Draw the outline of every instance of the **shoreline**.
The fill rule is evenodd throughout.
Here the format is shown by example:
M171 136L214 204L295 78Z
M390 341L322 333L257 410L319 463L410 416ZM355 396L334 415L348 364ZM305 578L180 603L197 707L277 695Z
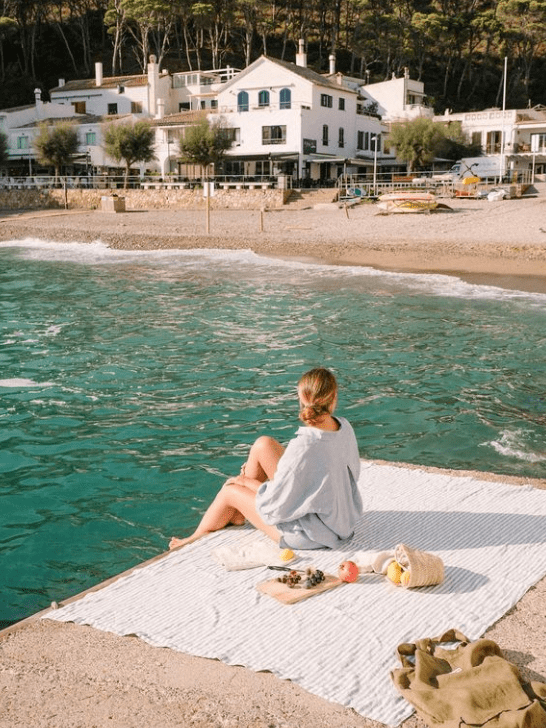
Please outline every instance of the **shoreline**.
M334 206L329 209L275 209L262 214L257 210L210 210L210 234L205 231L205 210L157 210L110 213L95 210L31 211L0 216L0 241L19 240L30 237L59 242L102 242L113 249L131 251L183 249L251 250L258 255L317 264L369 267L388 272L452 275L470 283L546 294L546 199L531 198L490 202L480 200L454 199L451 212L409 215L405 214L380 215L374 205L364 204L347 209Z

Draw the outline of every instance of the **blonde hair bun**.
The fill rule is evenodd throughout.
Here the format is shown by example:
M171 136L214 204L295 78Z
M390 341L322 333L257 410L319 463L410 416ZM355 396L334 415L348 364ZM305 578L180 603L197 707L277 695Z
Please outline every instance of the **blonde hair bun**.
M335 376L328 370L324 368L316 368L309 371L302 376L298 384L298 391L302 405L299 416L304 423L312 425L321 420L325 415L330 414L334 406L337 394L337 382Z

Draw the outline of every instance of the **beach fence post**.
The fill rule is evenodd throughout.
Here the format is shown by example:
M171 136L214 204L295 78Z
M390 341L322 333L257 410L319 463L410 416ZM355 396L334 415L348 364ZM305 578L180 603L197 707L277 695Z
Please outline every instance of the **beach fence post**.
M260 210L260 232L264 232L264 218L265 208L262 207Z
M214 182L203 182L203 195L206 200L206 234L210 234L210 199L214 194Z

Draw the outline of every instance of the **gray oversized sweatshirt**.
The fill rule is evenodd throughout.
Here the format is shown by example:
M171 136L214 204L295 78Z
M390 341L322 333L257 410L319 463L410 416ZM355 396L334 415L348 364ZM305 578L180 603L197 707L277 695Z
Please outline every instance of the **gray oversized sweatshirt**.
M301 542L311 544L300 548L334 547L352 535L356 521L362 513L362 501L357 486L360 469L360 461L356 439L352 426L344 417L336 417L341 427L336 431L325 431L315 427L301 426L297 431L295 438L290 441L278 464L274 478L260 485L256 498L257 512L267 524L276 526L290 545L290 539L296 536L295 547Z

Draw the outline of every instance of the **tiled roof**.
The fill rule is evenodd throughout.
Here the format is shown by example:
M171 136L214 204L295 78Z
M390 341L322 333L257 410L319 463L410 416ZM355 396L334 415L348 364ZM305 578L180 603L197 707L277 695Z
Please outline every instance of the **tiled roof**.
M153 119L150 121L151 125L160 127L167 126L178 126L186 124L194 124L207 116L212 111L207 109L208 110L201 110L185 111L165 116L160 119Z
M32 128L44 124L51 126L60 123L91 124L100 122L102 118L101 116L88 114L84 115L71 116L63 117L59 117L37 118L25 124L20 125L16 128Z
M123 76L103 77L101 85L97 87L95 78L88 79L67 81L63 86L59 86L51 89L51 93L58 92L85 90L100 88L114 88L118 86L133 87L146 86L148 82L148 75L133 75L131 76Z
M315 84L325 86L333 89L354 92L346 87L341 85L327 77L320 74L307 67L299 66L293 63L273 58L268 56L263 56L270 61L286 69Z
M34 108L34 104L30 105L28 105L16 107L13 107L5 109L0 110L0 113L10 113L22 111L27 109Z

